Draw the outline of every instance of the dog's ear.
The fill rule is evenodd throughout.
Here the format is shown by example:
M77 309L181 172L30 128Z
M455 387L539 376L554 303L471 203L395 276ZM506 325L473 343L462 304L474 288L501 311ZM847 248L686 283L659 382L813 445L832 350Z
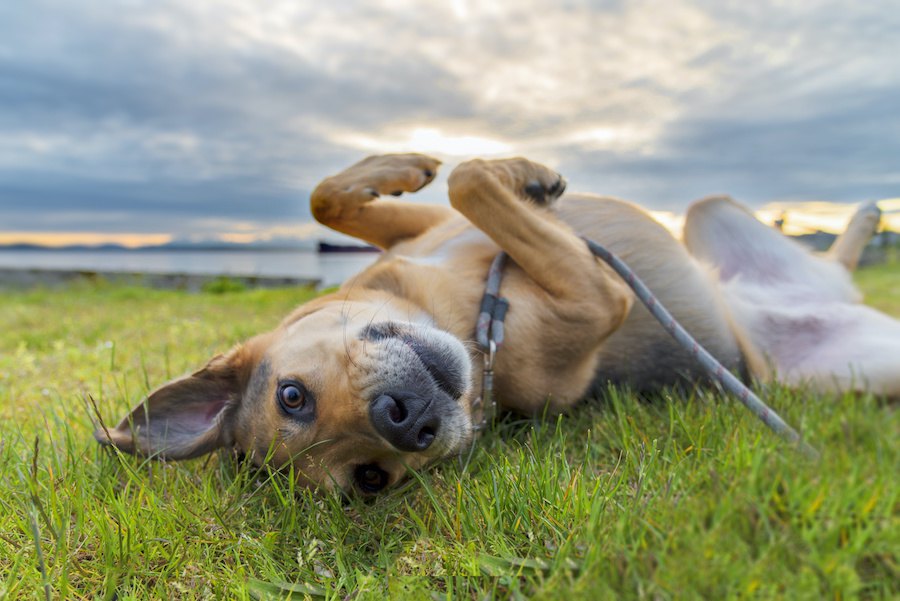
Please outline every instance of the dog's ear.
M233 426L234 416L242 400L253 359L247 347L237 347L226 355L217 355L200 371L173 381L154 391L113 429L102 427L95 431L94 436L101 444L114 446L125 452L172 459L186 459L202 455L220 447L233 445Z

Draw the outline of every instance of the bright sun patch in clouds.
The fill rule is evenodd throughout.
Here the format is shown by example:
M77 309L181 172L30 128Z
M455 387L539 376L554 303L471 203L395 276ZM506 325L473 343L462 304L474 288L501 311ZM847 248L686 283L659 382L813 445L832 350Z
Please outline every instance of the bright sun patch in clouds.
M452 0L452 5L453 11L455 15L458 19L464 19L469 16L469 12L466 0Z
M343 133L336 135L336 140L351 147L370 152L417 152L450 157L466 157L499 155L508 153L513 149L510 144L491 138L473 135L450 135L436 128L426 127L417 127L407 131L400 137L392 137L388 135L381 137L373 137L357 134Z
M447 135L436 129L430 128L416 128L411 133L406 146L422 152L429 152L454 156L494 155L506 153L511 150L511 146L499 141L477 136L455 136Z
M559 146L574 146L588 151L597 150L609 150L629 152L644 152L652 150L653 140L662 133L658 124L636 124L626 125L618 124L584 128L555 138L544 140L545 144Z

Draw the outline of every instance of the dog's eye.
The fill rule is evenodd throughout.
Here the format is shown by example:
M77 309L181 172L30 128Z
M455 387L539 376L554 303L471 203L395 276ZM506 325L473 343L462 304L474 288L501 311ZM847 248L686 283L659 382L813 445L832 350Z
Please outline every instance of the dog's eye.
M301 407L305 401L305 397L302 391L297 387L292 385L288 385L281 388L281 399L284 405L293 409Z
M303 385L297 382L290 381L281 383L277 392L277 399L279 404L284 411L289 414L294 414L304 409L309 400L309 394Z
M364 464L356 467L354 475L358 487L365 493L377 493L387 486L389 479L389 474L384 470L375 464Z

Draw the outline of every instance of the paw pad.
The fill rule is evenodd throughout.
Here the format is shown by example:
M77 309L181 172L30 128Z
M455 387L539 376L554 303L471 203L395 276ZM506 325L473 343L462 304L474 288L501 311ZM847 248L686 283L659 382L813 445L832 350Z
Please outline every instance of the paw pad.
M566 187L565 181L562 177L558 177L555 182L548 187L538 181L533 181L527 184L524 189L525 195L540 205L548 205L552 203L560 197L564 191Z

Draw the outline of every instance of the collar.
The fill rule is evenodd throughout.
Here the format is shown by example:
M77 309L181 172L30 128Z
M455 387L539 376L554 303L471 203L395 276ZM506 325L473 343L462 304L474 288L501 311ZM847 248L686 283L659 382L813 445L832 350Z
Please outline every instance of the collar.
M482 297L478 319L476 325L476 341L484 357L481 395L472 403L472 409L481 415L480 421L473 427L477 431L483 431L493 423L497 413L497 403L493 393L493 373L495 357L504 340L504 321L509 305L508 299L498 295L507 256L502 250L493 260L489 269L484 293Z

